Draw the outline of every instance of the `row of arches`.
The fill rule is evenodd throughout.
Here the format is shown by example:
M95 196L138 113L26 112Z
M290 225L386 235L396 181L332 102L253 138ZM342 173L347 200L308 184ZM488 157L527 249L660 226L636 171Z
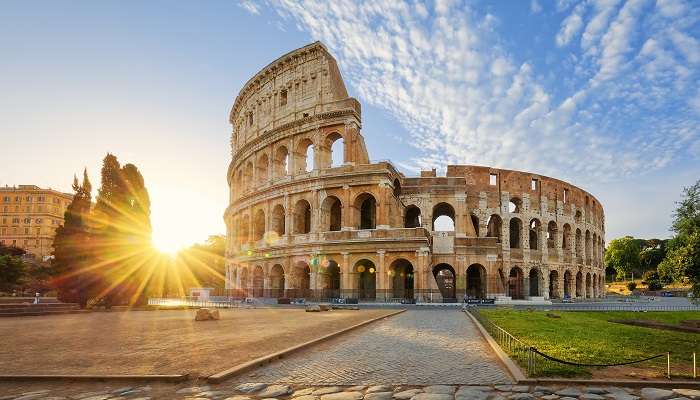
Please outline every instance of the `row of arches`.
M261 152L250 157L246 162L242 163L240 168L234 175L233 181L238 191L246 191L265 184L271 180L294 174L302 174L317 169L322 169L342 166L345 161L345 140L339 132L334 131L324 136L320 145L315 144L310 137L305 137L297 141L292 152L285 144L279 144L270 152Z

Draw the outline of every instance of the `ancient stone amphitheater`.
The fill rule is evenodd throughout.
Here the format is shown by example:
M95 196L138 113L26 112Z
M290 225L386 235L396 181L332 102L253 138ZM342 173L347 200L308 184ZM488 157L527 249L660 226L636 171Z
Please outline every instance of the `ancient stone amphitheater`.
M232 158L227 175L231 200L224 217L227 226L226 289L230 295L253 297L323 299L356 299L363 301L445 302L465 299L532 300L599 297L603 295L604 211L594 196L564 181L531 173L468 165L449 165L444 176L438 176L435 170L424 171L417 177L407 177L387 161L371 162L361 132L361 103L349 96L337 64L323 44L317 42L290 52L269 64L248 81L238 95L230 113Z

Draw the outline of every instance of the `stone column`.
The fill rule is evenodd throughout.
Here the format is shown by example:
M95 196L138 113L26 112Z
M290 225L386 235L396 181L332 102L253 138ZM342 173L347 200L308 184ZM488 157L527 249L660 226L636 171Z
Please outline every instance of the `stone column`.
M342 257L343 259L342 264L340 270L341 278L340 276L341 284L341 291L344 291L352 289L352 283L350 279L351 277L349 261L349 252L341 252Z
M378 291L382 294L381 298L385 296L387 287L386 278L385 256L386 250L377 250L378 260L377 271L376 269L375 273L377 277L376 282L376 291ZM381 296L375 296L378 298Z

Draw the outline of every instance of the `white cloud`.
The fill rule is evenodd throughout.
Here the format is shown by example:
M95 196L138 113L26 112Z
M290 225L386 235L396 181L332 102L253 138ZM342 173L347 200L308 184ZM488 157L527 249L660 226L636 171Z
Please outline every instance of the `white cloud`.
M542 11L542 7L538 1L539 0L531 0L530 5L530 12L533 14L537 14L541 12Z
M243 8L249 12L253 14L260 14L260 11L257 4L252 0L240 0L239 6Z
M584 78L573 79L571 92L556 95L540 81L531 63L516 60L500 43L498 17L446 1L424 9L421 3L409 6L393 1L317 3L313 1L269 3L290 21L326 44L340 62L344 76L360 100L384 109L393 114L414 137L408 142L420 151L420 157L412 160L394 160L404 169L412 171L422 168L444 168L447 164L470 163L534 171L584 183L610 180L667 166L680 154L688 154L700 140L696 121L682 113L665 119L657 117L652 111L662 107L679 87L687 87L698 72L678 62L681 53L670 44L690 43L682 25L664 20L641 22L642 11L650 2L631 0L622 4L617 0L599 0L576 4L560 2L557 9L568 12L556 42L572 45L579 34L582 57L573 55L567 60ZM699 100L687 100L687 110L693 109ZM632 117L634 128L619 122ZM653 26L653 32L644 32L640 25ZM673 42L671 26L679 33ZM691 60L693 52L684 56Z

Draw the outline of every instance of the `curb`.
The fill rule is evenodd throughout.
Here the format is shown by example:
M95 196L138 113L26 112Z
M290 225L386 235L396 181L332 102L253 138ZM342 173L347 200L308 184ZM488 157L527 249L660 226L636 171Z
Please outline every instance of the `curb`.
M475 317L471 315L471 313L464 311L471 320L476 326L484 338L490 346L502 364L516 382L520 383L526 380L525 376L517 365L512 360L501 348Z
M180 382L189 379L189 375L0 375L0 382L36 381L150 381L173 382Z
M686 380L680 381L664 380L666 381L652 380L622 380L600 379L575 379L553 378L533 378L531 379L518 380L518 384L528 384L526 385L542 384L546 385L549 384L582 385L612 386L631 387L639 388L642 387L667 388L698 388L700 385L700 381L690 381Z
M385 318L391 317L406 311L406 308L402 310L368 320L341 330L333 332L322 337L293 346L275 353L260 357L209 376L205 379L210 383L219 383L233 376L238 375L252 369L262 366L287 355L314 345L356 329Z

